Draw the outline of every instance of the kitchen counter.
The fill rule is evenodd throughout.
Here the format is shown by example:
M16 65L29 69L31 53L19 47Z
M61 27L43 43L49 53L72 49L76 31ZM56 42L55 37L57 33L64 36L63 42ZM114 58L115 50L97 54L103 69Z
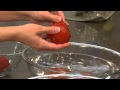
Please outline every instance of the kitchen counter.
M70 25L70 30L72 35L71 40L72 42L76 42L87 43L94 44L105 47L115 50L119 52L120 52L120 12L116 12L112 15L113 16L106 21L102 22L91 23L93 22L81 22L69 21L68 19L68 21ZM21 60L21 61L16 69L15 69L8 75L0 79L25 79L33 76L35 75L31 72L30 71L28 67L26 62L23 60Z

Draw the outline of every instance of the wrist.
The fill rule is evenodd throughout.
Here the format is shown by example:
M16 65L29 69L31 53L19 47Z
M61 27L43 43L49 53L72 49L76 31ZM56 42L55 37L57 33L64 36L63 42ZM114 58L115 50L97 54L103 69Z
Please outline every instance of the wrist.
M22 27L21 25L19 26L14 26L10 28L12 29L10 33L10 37L9 37L11 41L19 41L19 37L23 35L20 35Z
M14 37L16 32L15 28L11 26L7 26L9 27L0 27L0 41L15 41L15 37Z

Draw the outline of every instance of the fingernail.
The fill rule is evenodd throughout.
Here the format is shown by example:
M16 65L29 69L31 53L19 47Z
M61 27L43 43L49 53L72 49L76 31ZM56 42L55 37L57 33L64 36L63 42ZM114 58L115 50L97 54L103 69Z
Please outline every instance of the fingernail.
M55 32L56 33L60 32L60 27L56 27Z
M69 23L68 22L64 22L68 25L69 27Z
M60 17L58 17L57 20L59 22L63 19Z
M65 22L68 27L69 25L70 24L66 21L63 21Z
M54 30L50 31L49 34L55 34L60 32L60 27L55 27Z
M64 23L68 26L69 26L69 23L65 20L63 20Z

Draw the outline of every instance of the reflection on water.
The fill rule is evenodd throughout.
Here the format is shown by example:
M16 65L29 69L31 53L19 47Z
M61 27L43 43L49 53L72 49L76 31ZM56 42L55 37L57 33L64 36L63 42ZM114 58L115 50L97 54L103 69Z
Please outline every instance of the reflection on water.
M30 60L38 64L43 65L48 68L50 69L54 67L54 68L58 68L56 69L51 69L56 71L53 73L51 73L52 71L44 70L33 67L31 67L31 70L37 75L50 74L50 72L51 74L66 73L77 74L90 76L94 76L102 78L107 78L105 77L111 76L112 73L116 72L117 68L117 66L111 62L110 62L107 60L93 56L83 54L73 53L66 53L62 52L58 53L53 53L49 54L51 53L46 54L48 53L41 55L43 56L38 55ZM112 78L116 78L118 76L112 76Z

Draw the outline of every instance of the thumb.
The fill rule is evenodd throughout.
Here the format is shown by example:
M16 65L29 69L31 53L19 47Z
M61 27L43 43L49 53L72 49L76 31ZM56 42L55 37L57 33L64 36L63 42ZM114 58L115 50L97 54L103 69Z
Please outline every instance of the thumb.
M44 14L44 18L49 21L56 22L60 22L62 19L62 17L58 15L53 14L49 12L46 12L46 14Z

